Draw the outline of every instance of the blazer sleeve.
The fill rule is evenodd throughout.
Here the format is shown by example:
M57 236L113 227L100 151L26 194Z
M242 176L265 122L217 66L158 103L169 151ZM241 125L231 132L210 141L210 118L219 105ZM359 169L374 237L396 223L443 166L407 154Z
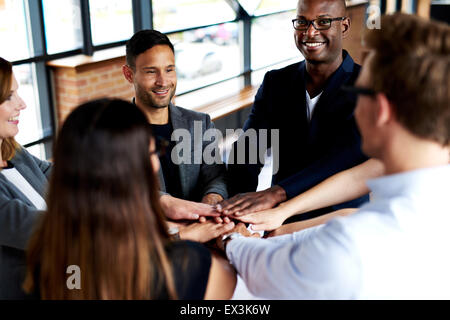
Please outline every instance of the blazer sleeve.
M200 168L200 172L199 181L202 188L202 196L211 193L216 193L221 195L224 199L228 198L227 186L226 181L226 169L223 163L220 158L220 153L216 153L219 140L215 137L210 141L203 141L203 148L204 152L207 147L215 161L211 164L207 164L203 160ZM211 120L209 115L205 114L205 116L203 119L206 131L211 129L214 133L215 127Z
M33 231L33 229L37 221L43 214L43 212L39 211L35 208L26 204L22 201L18 199L12 199L5 194L3 189L0 194L0 245L11 247L22 250L25 250L28 241Z
M286 179L278 183L286 192L287 198L290 199L304 192L331 176L337 173L355 166L369 159L367 156L363 154L360 147L361 141L359 133L353 119L352 122L348 125L353 127L349 132L346 138L342 139L342 143L337 144L332 148L321 158L315 161L312 164Z
M28 204L20 198L15 197L10 191L7 184L3 183L0 186L0 245L12 247L18 249L25 250L28 240L32 233L37 220L43 215L43 212L39 211L33 206ZM52 166L50 162L41 160L33 156L23 148L18 150L13 160L16 166L26 166L32 176L24 178L29 179L38 179L39 185L46 186L50 175ZM43 190L36 190L39 192Z
M34 156L30 154L33 160L40 169L45 176L46 176L48 180L50 177L52 167L52 163L48 161L41 160Z
M238 193L242 193L256 191L258 183L258 176L264 164L260 162L258 156L261 152L265 152L268 150L259 150L259 129L270 129L270 125L268 121L271 117L269 112L270 108L269 93L271 86L271 72L268 72L265 76L263 81L256 95L250 114L243 127L244 132L247 133L251 129L255 130L257 138L256 145L252 145L245 143L246 135L241 135L233 145L227 163L227 174L229 195L232 196ZM256 163L249 163L250 149L255 148L257 159ZM244 145L244 154L239 153L240 148L239 144ZM270 139L267 144L267 148L270 148ZM245 160L243 164L240 160Z

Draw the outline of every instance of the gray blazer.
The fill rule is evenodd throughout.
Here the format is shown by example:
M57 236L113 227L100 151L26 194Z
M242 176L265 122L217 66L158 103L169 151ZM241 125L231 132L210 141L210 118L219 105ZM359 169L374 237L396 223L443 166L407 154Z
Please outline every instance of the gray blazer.
M36 221L42 215L21 191L0 173L0 299L20 299L25 297L20 287L22 283L25 269L25 249ZM24 149L20 149L11 161L14 166L39 194L45 198L45 193L48 180L51 170L51 163L40 160L33 156Z
M182 163L178 165L183 199L194 201L201 201L202 197L209 193L215 193L220 194L225 200L228 196L225 179L225 173L226 169L224 164L205 164L202 157L201 163L194 163L194 153L195 147L203 152L208 145L212 143L217 143L217 141L203 141L202 137L205 131L214 127L209 115L178 107L171 104L169 106L170 119L174 130L179 129L185 129L190 133L191 141L191 150L192 160L190 164ZM194 121L201 121L202 127L202 131L196 138L194 134ZM160 168L159 173L160 187L163 194L166 190L162 171Z

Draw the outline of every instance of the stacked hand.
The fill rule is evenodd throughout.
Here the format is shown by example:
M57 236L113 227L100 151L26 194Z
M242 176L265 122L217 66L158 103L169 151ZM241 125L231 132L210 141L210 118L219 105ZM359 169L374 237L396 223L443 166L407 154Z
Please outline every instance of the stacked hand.
M238 223L231 231L226 233L227 234L237 232L244 236L245 237L249 237L260 238L260 234L258 233L253 233L249 231L246 227L244 223ZM225 251L225 244L223 240L223 237L219 237L216 239L216 243L217 247L223 251Z
M200 203L181 199L173 197L169 195L161 195L160 200L161 206L167 217L172 220L198 220L201 216L214 217L220 217L221 213L217 211L214 205L219 201L223 200L222 196L215 194L207 194L203 199L204 203Z
M277 204L286 200L286 194L283 188L277 186L262 191L239 194L227 200L223 201L216 206L218 212L220 212L226 215L233 215L237 218L250 213L272 208L277 205Z
M214 205L223 200L221 195L213 193L209 193L202 198L202 203L184 200L167 195L161 196L161 205L168 218L170 219L169 226L175 226L179 228L179 235L181 239L196 241L204 243L216 238L232 230L235 225L228 217L221 217L221 213L217 211Z
M187 240L195 241L205 243L222 235L230 232L235 226L234 222L233 222L228 219L228 222L217 223L216 221L212 220L206 220L203 222L194 222L184 226L179 226L179 231L180 239Z
M286 192L278 185L263 191L239 194L227 200L223 201L216 206L217 211L240 221L253 224L251 228L255 231L260 230L273 230L282 225L282 224L288 217L283 211L281 206L276 208L272 208L286 199Z

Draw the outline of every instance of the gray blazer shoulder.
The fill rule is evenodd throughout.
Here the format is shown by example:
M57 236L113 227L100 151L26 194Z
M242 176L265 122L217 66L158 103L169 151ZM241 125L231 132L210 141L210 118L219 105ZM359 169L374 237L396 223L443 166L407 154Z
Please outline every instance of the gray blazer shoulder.
M169 107L170 114L173 118L173 116L177 116L186 117L191 120L198 120L209 119L209 121L211 121L210 117L208 114L184 108L171 104Z

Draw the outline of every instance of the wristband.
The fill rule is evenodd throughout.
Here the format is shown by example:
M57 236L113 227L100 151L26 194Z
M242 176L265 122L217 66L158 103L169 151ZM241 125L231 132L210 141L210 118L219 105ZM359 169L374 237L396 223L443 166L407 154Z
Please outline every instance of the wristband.
M227 234L222 237L222 241L224 248L225 253L226 251L226 246L231 240L239 238L243 238L244 237L241 233L237 232L234 232Z
M168 229L168 232L172 239L175 240L180 240L179 229L178 227L172 227Z

